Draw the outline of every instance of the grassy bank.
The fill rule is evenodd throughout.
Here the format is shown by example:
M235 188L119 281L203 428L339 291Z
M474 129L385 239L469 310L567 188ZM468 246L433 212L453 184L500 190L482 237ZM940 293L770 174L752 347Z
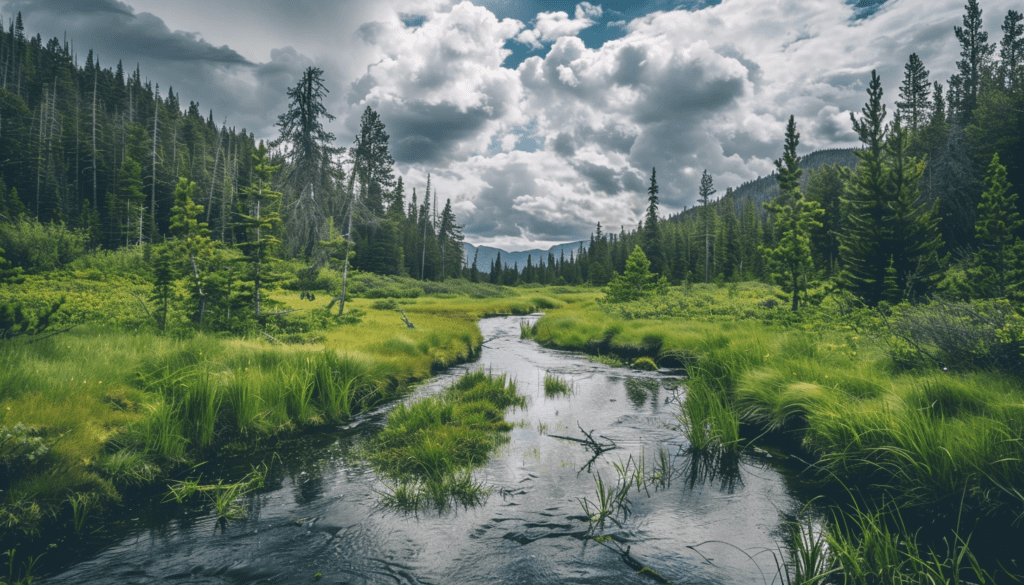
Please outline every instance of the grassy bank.
M137 275L139 259L123 254L112 261L126 263L122 276L112 276L106 259L101 270L90 266L28 278L24 284L0 286L0 297L19 300L28 305L63 297L64 305L52 324L57 336L0 341L0 540L7 542L38 534L43 527L75 523L83 500L91 506L90 513L117 501L127 488L149 484L191 464L227 452L251 450L267 438L308 428L338 423L365 409L405 394L409 385L448 365L474 359L483 341L475 322L484 315L532 312L566 304L547 291L521 290L460 282L432 285L431 297L417 289L415 281L357 274L353 280L357 296L347 303L344 322L326 312L329 296L325 291L312 301L302 299L299 290L280 289L269 293L284 311L295 311L270 320L265 331L238 336L158 331L145 303L149 285ZM400 308L416 326L408 329L401 319Z
M902 507L913 506L978 515L1005 514L1019 519L1024 510L1024 391L1019 378L994 371L970 370L951 372L940 367L900 368L894 360L884 324L869 314L845 313L846 308L829 300L799 315L775 306L776 292L762 284L722 286L695 286L688 292L680 288L664 298L621 306L603 305L595 299L549 312L535 327L537 341L548 346L628 357L647 354L661 364L685 365L690 375L690 392L706 399L711 392L745 422L799 447L815 462L821 478L883 492ZM684 409L683 414L702 419L698 441L714 443L708 408ZM731 429L717 440L731 441Z

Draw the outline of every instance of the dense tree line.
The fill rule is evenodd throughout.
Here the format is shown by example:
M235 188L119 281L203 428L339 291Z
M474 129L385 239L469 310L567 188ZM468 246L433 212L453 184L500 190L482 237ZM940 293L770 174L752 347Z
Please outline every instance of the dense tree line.
M325 265L436 280L458 277L508 284L522 283L606 285L623 272L638 245L653 271L673 283L755 279L779 281L792 295L795 309L811 283L832 281L871 304L926 296L940 289L961 295L1015 295L1020 273L1021 202L1013 188L1024 184L1024 31L1018 11L1005 14L1000 42L990 44L977 0L967 0L962 26L953 27L962 55L945 87L932 79L918 54L909 55L893 116L885 112L880 80L873 75L864 110L850 120L862 143L861 150L830 150L798 158L796 121L791 119L777 173L728 190L717 199L713 177L705 171L700 179L698 205L670 218L660 217L656 168L651 174L644 221L608 234L600 223L588 244L566 256L509 266L499 258L484 269L463 255L462 234L449 199L442 199L430 183L410 190L395 170L384 122L367 106L351 147L341 147L323 125L334 118L323 105L326 89L319 69L307 68L297 86L288 89L289 109L278 118L279 138L263 148L251 133L217 124L212 113L204 117L194 101L184 108L171 88L162 96L159 86L121 67L103 69L91 51L80 68L66 41L26 38L19 17L0 30L0 222L31 221L74 229L91 248L191 240L175 254L189 261L175 274L192 279L198 321L218 282L247 281L253 314L259 314L260 283L272 283L275 257L306 257L312 267L301 277L310 283ZM249 272L216 276L215 266L237 266L222 257L230 251L247 259ZM949 279L951 269L975 278ZM208 278L199 269L206 257ZM344 285L337 299L344 308Z

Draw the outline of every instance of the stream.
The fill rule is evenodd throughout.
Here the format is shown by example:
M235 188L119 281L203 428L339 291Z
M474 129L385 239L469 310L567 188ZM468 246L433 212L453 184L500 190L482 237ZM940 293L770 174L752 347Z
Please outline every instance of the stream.
M676 418L685 391L681 371L642 372L606 366L581 355L544 348L520 337L520 322L537 320L536 316L484 318L479 324L485 340L479 361L450 369L419 387L407 401L437 392L465 372L480 369L509 376L527 399L528 408L508 411L505 418L516 425L507 444L474 477L493 490L481 506L442 513L429 511L413 514L382 508L380 492L387 488L359 456L360 446L384 425L389 406L361 415L335 431L296 439L278 448L265 488L247 497L248 517L219 526L212 507L197 499L192 505L162 504L159 497L105 525L102 532L64 541L42 558L40 583L111 584L179 583L228 584L340 583L352 584L485 583L614 583L767 584L777 579L775 558L784 542L785 521L801 510L808 498L791 469L764 453L747 453L723 465L696 460L686 452L687 443ZM626 464L642 459L648 476L660 468L662 480L629 492L629 512L592 531L579 499L596 500L595 474L613 486L618 477L614 464ZM570 395L547 398L542 387L546 372L571 382L575 390ZM584 444L554 436L584 439L581 428L612 448L595 457ZM223 474L238 478L251 468L246 461ZM637 573L645 566L659 576Z

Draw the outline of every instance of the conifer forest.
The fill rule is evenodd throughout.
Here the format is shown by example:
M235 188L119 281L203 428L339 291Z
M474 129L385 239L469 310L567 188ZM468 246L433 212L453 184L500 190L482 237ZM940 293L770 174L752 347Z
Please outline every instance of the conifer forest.
M643 186L634 185L634 225L593 225L589 238L527 253L482 247L487 235L466 221L488 201L448 192L454 172L443 164L413 173L392 104L362 106L355 135L337 135L332 67L303 66L294 85L275 88L286 108L265 114L275 133L241 127L140 65L27 30L20 12L0 16L0 584L153 582L178 578L206 583L387 582L918 584L1024 582L1024 193L1024 17L1020 8L997 13L980 0L967 0L956 22L942 23L945 39L958 45L956 63L926 63L930 46L904 56L901 80L882 79L875 65L855 74L862 101L838 129L858 145L810 150L823 122L791 114L774 140L772 171L747 182L703 169L681 176L670 156L645 168ZM583 1L557 25L599 18L602 9ZM688 205L665 195L685 175Z

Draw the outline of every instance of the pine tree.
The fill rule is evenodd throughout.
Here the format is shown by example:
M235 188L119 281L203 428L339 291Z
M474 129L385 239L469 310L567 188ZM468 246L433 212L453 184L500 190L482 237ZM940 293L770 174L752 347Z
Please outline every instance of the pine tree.
M862 110L863 116L859 121L851 114L854 128L866 148L855 152L860 161L847 188L845 203L848 226L840 245L843 268L840 278L844 286L873 306L884 300L920 297L928 293L934 285L939 275L938 251L942 244L937 225L936 206L928 207L922 199L918 186L925 165L907 154L908 138L897 118L890 133L884 125L885 109L881 102L882 94L880 78L872 71L872 79L868 89L869 101Z
M640 246L636 245L626 261L624 273L615 277L608 285L606 291L606 297L609 302L625 302L637 300L653 293L665 293L668 287L667 279L663 276L659 279L658 274L650 272L650 262Z
M941 275L938 255L942 242L938 229L938 204L928 205L920 195L919 184L926 163L908 155L909 138L898 119L893 123L886 145L886 195L888 211L886 216L887 246L892 265L896 272L897 293L900 299L916 300L930 293Z
M659 190L656 179L656 169L652 168L652 172L648 192L648 205L646 211L645 222L643 226L643 245L647 252L647 257L651 263L652 271L660 274L664 272L665 259L662 248L661 235L658 223Z
M808 180L806 198L817 203L824 213L820 219L822 226L811 230L812 254L815 260L815 268L828 277L837 276L840 253L840 234L845 231L845 220L842 210L841 200L848 177L841 166L829 164L812 171Z
M978 97L981 90L982 81L995 50L995 44L988 44L988 33L983 30L982 11L977 0L968 0L963 18L963 27L955 26L954 31L961 46L961 60L956 63L959 77L957 102L950 100L951 105L956 104L960 122L965 125L971 122L978 103Z
M710 206L711 201L710 198L715 192L712 179L705 169L702 174L698 195L701 205L700 213L705 243L704 266L704 283L710 282L710 272L711 242L713 231L714 217L714 213Z
M841 280L844 286L873 306L882 300L882 290L886 267L889 263L889 255L882 244L886 238L884 219L887 214L887 201L885 195L886 176L884 163L886 110L882 102L882 91L880 79L873 70L868 90L869 100L862 110L863 117L859 120L851 113L852 126L865 147L854 152L859 161L847 189L845 204L848 227L841 240L840 249L842 265Z
M451 206L451 200L447 199L441 216L438 233L439 247L441 254L441 272L440 279L444 280L449 276L455 276L459 274L463 260L463 241L462 226L456 223L456 218Z
M907 128L917 131L928 122L931 104L929 99L930 87L928 77L929 73L916 53L912 53L905 67L905 77L900 89L900 95L901 101L897 102L897 115L904 123Z
M207 294L204 281L206 271L199 268L205 263L213 248L207 224L198 220L204 206L195 204L193 199L196 189L196 183L181 177L174 193L175 203L172 212L170 231L176 239L182 253L184 268L190 277L192 299L197 306L192 318L197 325L202 328L207 306Z
M342 179L334 157L342 153L344 149L333 146L335 136L324 128L324 121L334 121L334 116L329 113L323 103L328 91L322 81L323 70L309 66L297 85L286 92L290 100L288 112L280 115L276 124L280 129L280 137L271 143L271 147L288 144L287 160L289 164L284 174L286 189L286 238L291 253L309 252L314 244L325 239L331 200L335 197L336 183Z
M1000 163L999 154L994 154L985 177L985 188L978 209L976 232L979 248L975 258L975 265L970 274L975 291L980 296L1006 297L1018 291L1022 278L1022 263L1024 259L1021 241L1017 234L1024 224L1016 208L1017 193L1010 193L1012 187L1008 181L1005 167Z
M805 199L800 191L799 180L802 173L796 151L799 141L799 135L796 131L795 119L792 115L788 121L783 157L775 161L780 194L774 201L765 204L765 209L774 214L777 246L765 250L773 274L786 291L792 294L791 310L798 311L800 293L806 289L807 278L813 267L810 243L811 230L822 227L818 219L823 213L816 201Z
M252 283L252 299L254 314L258 320L261 316L261 291L265 284L273 281L268 276L268 265L273 259L272 251L281 242L274 234L276 226L280 223L279 206L282 193L272 190L272 178L279 166L271 165L267 153L267 149L262 140L253 156L252 184L242 190L242 202L247 213L239 214L238 226L243 229L246 235L246 240L238 246L243 252L249 265L248 276Z
M1009 10L1001 27L1004 35L1000 42L1000 64L999 71L1003 86L1009 95L1020 98L1024 88L1024 22L1024 17L1019 11Z

